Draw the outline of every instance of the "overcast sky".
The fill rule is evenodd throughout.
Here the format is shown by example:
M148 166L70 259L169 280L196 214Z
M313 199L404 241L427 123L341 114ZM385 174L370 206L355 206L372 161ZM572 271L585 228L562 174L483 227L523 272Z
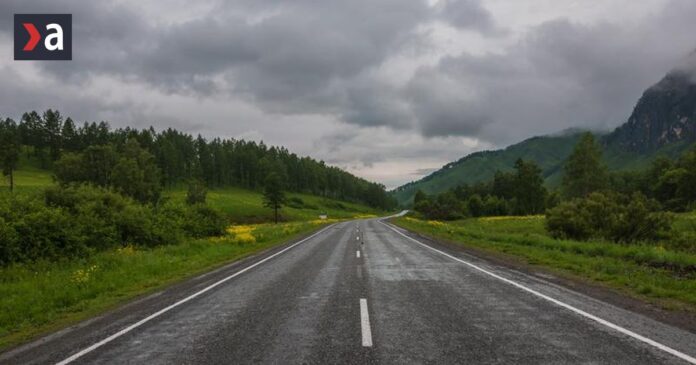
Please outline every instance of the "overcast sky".
M3 0L0 4L0 116L18 118L23 111L54 108L80 122L107 120L115 127L173 127L193 134L261 140L338 166L391 188L418 178L450 161L477 150L503 147L529 137L575 127L609 129L624 122L644 89L657 81L696 48L696 1L690 0L458 0L423 1L417 0L296 0L176 1L58 1ZM73 61L13 61L13 13L73 13Z

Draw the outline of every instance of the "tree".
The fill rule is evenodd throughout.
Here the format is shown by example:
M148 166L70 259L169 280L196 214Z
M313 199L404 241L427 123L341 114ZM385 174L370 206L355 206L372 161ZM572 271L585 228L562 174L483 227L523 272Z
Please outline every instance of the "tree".
M283 185L280 176L274 172L270 172L265 179L264 198L263 205L274 210L275 223L278 223L278 211L282 206L286 200L283 190Z
M519 158L515 164L516 173L515 177L514 192L516 202L515 213L524 215L529 214L537 214L542 213L545 209L545 203L547 192L543 185L542 170L532 161L526 162Z
M82 154L83 164L83 169L85 173L84 177L87 181L99 186L105 187L110 185L111 181L111 173L118 160L117 161L118 155L112 146L108 145L97 145L88 147Z
M20 146L19 133L17 126L13 120L8 118L4 122L0 120L0 162L3 175L9 177L9 183L10 191L13 191L14 185L14 171L16 170L19 159Z
M478 217L484 215L484 203L480 195L476 194L473 194L469 199L467 203L470 214L474 217Z
M127 140L121 157L111 172L111 185L117 190L143 203L149 202L156 203L159 199L161 191L160 171L155 162L154 156L140 146L137 140L131 138Z
M414 197L414 206L418 205L418 203L422 201L427 199L427 196L422 190L418 189L415 194Z
M598 191L606 187L607 181L607 170L601 160L602 156L600 148L595 142L594 136L588 132L583 135L566 161L564 168L564 173L562 181L563 193L567 198L582 197L586 197L592 192Z
M63 125L62 115L59 112L48 109L43 116L45 130L50 156L52 162L57 160L60 156L60 151L62 143L61 132Z
M67 118L64 123L61 131L61 135L63 143L62 146L65 150L72 151L77 151L80 149L77 132L74 122L71 118Z

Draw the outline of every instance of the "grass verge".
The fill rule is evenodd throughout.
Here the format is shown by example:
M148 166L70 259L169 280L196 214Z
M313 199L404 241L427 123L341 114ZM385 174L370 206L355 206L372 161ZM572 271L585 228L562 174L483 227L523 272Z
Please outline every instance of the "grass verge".
M621 245L614 243L597 241L585 242L553 239L545 233L543 216L527 217L498 217L474 218L452 222L428 221L405 217L392 220L399 226L429 236L491 253L501 254L527 264L545 268L563 276L602 284L634 297L656 304L666 309L677 309L696 313L696 254L668 249L661 245Z
M173 283L261 251L317 229L330 222L324 221L309 221L280 224L261 224L246 226L231 226L226 236L189 241L179 244L146 249L131 246L95 254L86 259L53 263L40 263L17 265L0 269L0 351L46 333L53 331L105 311L136 297L156 290Z

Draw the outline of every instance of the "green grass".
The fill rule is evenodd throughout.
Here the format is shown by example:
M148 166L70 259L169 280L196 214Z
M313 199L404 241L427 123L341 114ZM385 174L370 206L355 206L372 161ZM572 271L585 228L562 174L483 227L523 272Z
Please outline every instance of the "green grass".
M408 229L486 252L503 255L521 262L545 268L562 276L598 283L613 288L631 296L643 299L668 309L678 309L696 312L696 254L692 251L672 249L667 241L656 245L622 245L609 242L595 241L585 242L552 239L544 230L544 216L527 217L509 217L475 218L446 223L420 220L408 217L396 219L395 223ZM675 223L676 231L688 226L694 214L680 216Z
M328 214L329 218L349 218L378 215L378 211L362 205L304 194L289 193L286 197L301 199L302 205L290 202L279 211L283 221L304 221L316 219L322 214ZM207 200L208 204L223 211L235 222L267 222L273 220L273 210L263 207L263 197L260 192L239 188L227 188L223 189L208 191ZM181 200L185 199L186 191L180 189L165 192L165 196L172 199ZM296 207L288 206L291 204L298 206Z
M29 192L38 190L42 188L53 184L53 179L52 175L49 171L43 170L37 167L29 166L24 166L23 168L14 172L14 177L15 191L20 193L25 192ZM4 176L0 176L0 190L9 190L9 179Z
M17 265L0 269L0 350L97 314L140 295L154 291L172 283L260 251L316 229L326 223L312 222L296 222L277 225L267 224L245 227L256 240L251 242L236 239L234 233L222 237L190 241L184 243L148 249L128 248L99 253L85 259L58 263L38 263L30 265Z

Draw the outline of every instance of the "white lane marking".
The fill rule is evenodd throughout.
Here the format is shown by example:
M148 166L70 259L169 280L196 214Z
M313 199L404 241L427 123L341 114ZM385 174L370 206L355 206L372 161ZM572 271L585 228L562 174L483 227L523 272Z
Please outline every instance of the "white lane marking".
M601 324L668 353L688 362L692 364L696 364L696 358L655 341L608 321L558 300L548 296L528 287L489 271L471 263L429 246L413 238L408 236L389 225L380 221L384 225L400 235L417 243L422 246L452 259L518 288L555 304Z
M314 237L328 229L334 224L328 226L274 254L214 283L199 291L166 307L143 319L96 343L82 350L59 362L55 365L63 365L68 364L119 337L127 333L149 321L167 312L176 307L189 301L235 277L260 265L306 241Z
M360 250L356 251L356 254L357 258L360 258L360 251L358 251Z
M359 235L357 238L356 236L356 240L359 240L360 239Z
M370 325L368 309L367 304L367 300L361 297L360 302L361 325L362 335L362 347L372 347L372 337Z

